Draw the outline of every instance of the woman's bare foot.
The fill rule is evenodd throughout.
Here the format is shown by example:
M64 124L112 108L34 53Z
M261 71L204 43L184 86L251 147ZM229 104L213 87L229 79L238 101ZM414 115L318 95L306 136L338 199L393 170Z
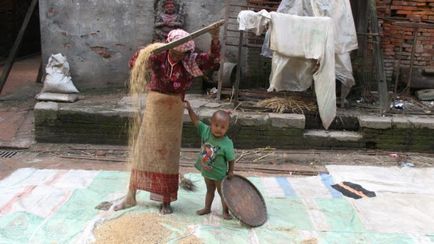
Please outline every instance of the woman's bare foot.
M211 210L209 209L203 208L205 209L203 209L196 211L197 215L205 215L211 213Z
M113 209L115 210L113 211L116 211L129 208L135 206L136 204L136 200L134 199L127 199L129 198L126 199L119 204L115 205Z
M169 202L169 204L163 203L162 203L160 207L160 213L164 215L173 213L173 209L171 207Z
M234 218L228 213L223 213L223 218L226 220L230 220Z

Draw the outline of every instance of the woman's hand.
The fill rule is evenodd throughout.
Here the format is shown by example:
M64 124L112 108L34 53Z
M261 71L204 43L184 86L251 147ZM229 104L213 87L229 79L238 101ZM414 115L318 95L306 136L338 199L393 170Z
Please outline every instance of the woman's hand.
M215 40L219 40L220 28L220 26L218 26L216 27L209 32L211 36L213 41Z
M190 104L186 99L184 102L184 106L187 110L191 110L192 109Z

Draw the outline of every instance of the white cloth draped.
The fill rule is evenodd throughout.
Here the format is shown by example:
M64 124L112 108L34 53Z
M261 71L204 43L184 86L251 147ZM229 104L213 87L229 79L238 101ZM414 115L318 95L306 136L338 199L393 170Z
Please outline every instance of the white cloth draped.
M260 34L265 30L265 25L270 24L270 48L274 51L272 63L272 72L270 76L270 86L268 91L292 90L302 91L311 86L311 80L309 75L298 76L299 73L293 73L294 67L302 68L299 71L305 74L312 74L314 65L312 60L317 60L320 64L318 69L312 76L315 83L315 89L320 116L324 127L328 129L336 115L335 71L334 43L334 30L332 18L326 17L305 17L279 13L275 12L268 13L264 10L261 10L261 14L244 14L242 10L238 19L250 18L255 20L241 20L240 23L262 23L259 25L249 25L247 29L245 24L242 28Z

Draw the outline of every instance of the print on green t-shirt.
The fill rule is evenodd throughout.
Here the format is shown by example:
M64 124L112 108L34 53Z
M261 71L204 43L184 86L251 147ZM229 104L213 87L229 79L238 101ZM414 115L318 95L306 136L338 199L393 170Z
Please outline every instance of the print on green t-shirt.
M229 137L225 136L221 138L217 138L212 135L210 127L201 121L199 121L198 132L201 138L202 143L201 150L200 154L196 162L195 167L200 170L203 176L210 179L219 181L223 179L226 175L228 170L228 161L234 160L235 156L233 144L232 140Z

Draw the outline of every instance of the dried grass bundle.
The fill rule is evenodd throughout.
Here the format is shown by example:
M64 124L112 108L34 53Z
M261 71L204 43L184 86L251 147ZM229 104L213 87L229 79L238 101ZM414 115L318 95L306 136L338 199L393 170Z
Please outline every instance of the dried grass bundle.
M145 91L146 84L150 81L150 72L148 69L148 60L154 50L164 45L164 43L153 43L140 50L139 54L131 71L130 76L130 95L134 95L142 93Z
M287 112L291 112L304 114L304 111L317 111L317 106L315 102L309 101L302 101L304 100L298 97L290 96L292 97L275 97L268 99L263 100L258 102L256 106L272 109L273 112L282 113Z
M141 111L142 107L142 102L141 95L145 92L147 83L150 81L150 70L148 70L149 65L148 60L154 50L164 45L164 43L153 43L140 50L139 54L132 69L130 74L129 85L129 94L132 99L132 104L133 108L136 112L129 126L129 154L128 161L131 166L131 163L138 159L138 150L140 150L137 145L140 127L142 122L142 115Z

